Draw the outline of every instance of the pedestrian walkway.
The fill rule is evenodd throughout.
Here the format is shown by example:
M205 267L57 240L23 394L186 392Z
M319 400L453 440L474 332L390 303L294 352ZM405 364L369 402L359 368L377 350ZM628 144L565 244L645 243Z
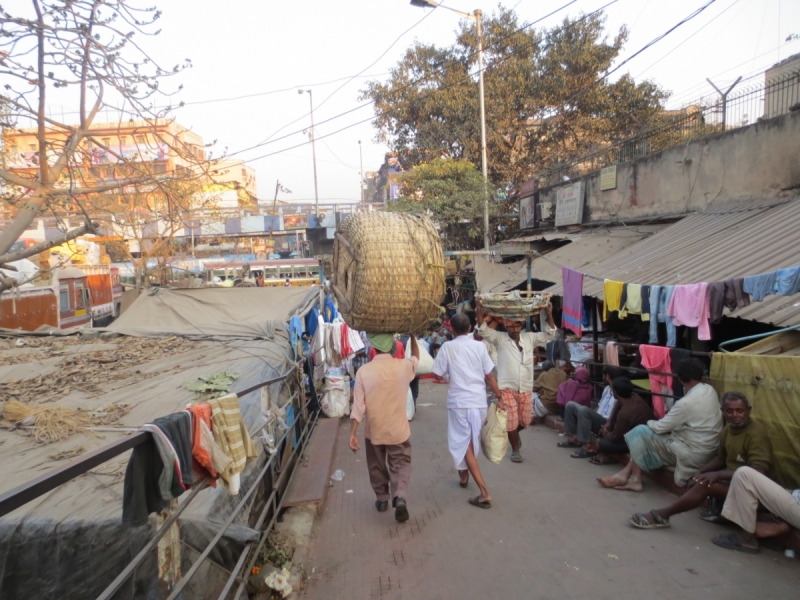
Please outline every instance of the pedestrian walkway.
M353 454L348 447L348 428L340 426L333 468L345 471L345 478L330 489L324 511L315 528L305 600L380 600L549 599L670 600L693 599L716 600L797 599L800 588L800 561L766 549L756 557L714 547L710 538L727 529L699 520L694 513L674 517L672 529L647 531L633 529L625 521L630 514L666 505L672 496L647 480L642 494L601 489L594 478L615 472L614 466L597 466L569 457L569 451L557 448L558 434L540 425L522 433L524 463L495 465L480 457L481 467L493 497L493 509L484 510L468 505L466 499L479 493L474 483L461 490L447 447L445 402L447 386L421 382L417 415L411 425L413 466L409 499L410 521L401 525L394 521L393 512L377 513L368 479L364 453Z

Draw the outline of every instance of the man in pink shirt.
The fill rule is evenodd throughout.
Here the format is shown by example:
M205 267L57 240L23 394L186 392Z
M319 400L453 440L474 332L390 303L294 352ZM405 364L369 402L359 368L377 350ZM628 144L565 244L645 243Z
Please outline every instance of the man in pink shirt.
M353 405L351 415L350 447L355 453L361 449L356 433L359 425L366 417L364 437L368 470L371 484L376 495L376 509L380 512L388 511L388 502L391 497L395 512L395 519L399 522L407 521L409 517L406 498L411 472L411 460L410 429L406 413L407 396L410 382L414 379L419 361L419 350L415 336L411 336L411 357L399 360L393 358L390 354L395 342L391 333L368 334L369 343L376 351L376 356L371 362L361 367L356 374Z

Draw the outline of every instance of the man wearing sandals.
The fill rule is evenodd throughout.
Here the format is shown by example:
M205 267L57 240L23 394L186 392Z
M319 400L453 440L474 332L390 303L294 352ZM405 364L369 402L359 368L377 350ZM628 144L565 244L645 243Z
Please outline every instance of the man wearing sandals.
M504 320L506 333L498 332L488 326L491 316L484 316L480 300L476 306L476 315L481 337L497 348L497 376L500 393L499 404L507 413L507 427L508 437L512 448L511 461L517 463L523 462L520 453L521 442L519 432L531 423L533 416L533 362L534 346L545 347L547 343L555 338L556 329L552 313L552 305L548 304L547 311L547 332L531 332L521 333L522 321Z
M449 385L447 401L448 417L448 446L458 471L461 487L466 488L471 473L480 490L480 495L468 500L471 505L486 509L491 508L491 496L481 474L475 451L480 445L480 433L487 411L486 384L499 399L500 393L493 371L494 365L484 344L473 339L469 335L471 324L466 314L460 313L453 317L451 323L455 338L441 347L434 364L433 373L440 377L449 374Z
M708 497L725 500L734 473L739 467L748 466L763 474L768 473L772 462L772 453L770 440L765 429L750 417L751 405L746 396L739 392L727 392L722 399L722 413L726 423L721 434L719 452L707 465L701 468L691 481L692 487L675 502L666 508L653 510L646 514L635 514L628 521L636 528L647 529L669 527L669 520L671 516L689 511L702 505ZM711 509L700 513L699 517L713 522L719 520L719 514Z
M642 471L648 472L670 466L675 466L674 478L677 485L682 486L717 454L723 422L718 396L711 386L702 382L704 367L696 358L679 361L674 369L687 394L673 406L664 418L650 421L645 425L637 426L624 436L629 448L631 459L627 466L615 475L597 479L603 487L621 490L642 491Z
M722 512L722 516L739 525L744 531L740 533L723 534L712 539L713 543L724 548L754 554L760 552L758 539L777 536L789 531L789 524L800 529L800 489L789 491L756 470L749 467L741 467L734 473ZM770 520L757 519L757 511L760 504L767 508L775 516Z

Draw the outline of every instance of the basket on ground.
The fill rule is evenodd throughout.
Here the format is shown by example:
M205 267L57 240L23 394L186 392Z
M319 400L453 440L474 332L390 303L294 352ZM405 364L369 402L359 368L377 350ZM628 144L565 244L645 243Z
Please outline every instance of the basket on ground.
M421 333L441 313L440 304L445 291L444 258L441 240L432 222L425 216L386 212L356 213L342 221L335 236L333 265L332 288L344 320L354 329L375 333L384 332Z
M497 317L515 320L522 320L529 316L537 316L541 310L546 309L551 295L543 292L532 292L515 290L511 292L482 294L480 298L484 313Z

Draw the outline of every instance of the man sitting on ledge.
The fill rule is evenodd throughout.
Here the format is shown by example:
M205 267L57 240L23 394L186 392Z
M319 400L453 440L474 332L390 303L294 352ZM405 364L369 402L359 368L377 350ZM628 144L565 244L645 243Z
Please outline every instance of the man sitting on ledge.
M591 439L591 434L598 434L603 426L607 424L616 405L616 400L612 387L612 382L620 373L620 368L613 366L605 366L603 370L603 380L606 384L596 411L586 406L573 402L568 402L564 408L564 431L567 441L558 443L557 447L568 448L583 448L586 456L581 456L581 451L572 454L574 458L583 458L593 455L589 446Z
M643 471L648 473L663 467L675 467L674 479L677 485L684 486L691 476L708 463L718 452L720 435L723 423L717 394L711 386L702 382L704 370L702 363L695 359L688 359L678 363L674 370L687 393L673 407L663 419L648 421L646 425L637 426L624 436L630 450L631 460L625 468L613 476L597 479L603 487L621 490L642 491L641 475Z
M670 527L669 519L674 515L689 511L702 505L709 496L723 501L727 496L731 480L735 471L740 467L748 466L763 474L768 474L772 461L772 453L770 440L765 429L750 417L751 405L746 396L739 392L727 392L722 399L722 412L726 423L720 438L719 454L715 457L692 478L692 487L675 502L668 507L651 511L647 513L637 513L628 519L635 528L648 529ZM704 511L697 515L706 520L715 521L720 517L712 511Z

